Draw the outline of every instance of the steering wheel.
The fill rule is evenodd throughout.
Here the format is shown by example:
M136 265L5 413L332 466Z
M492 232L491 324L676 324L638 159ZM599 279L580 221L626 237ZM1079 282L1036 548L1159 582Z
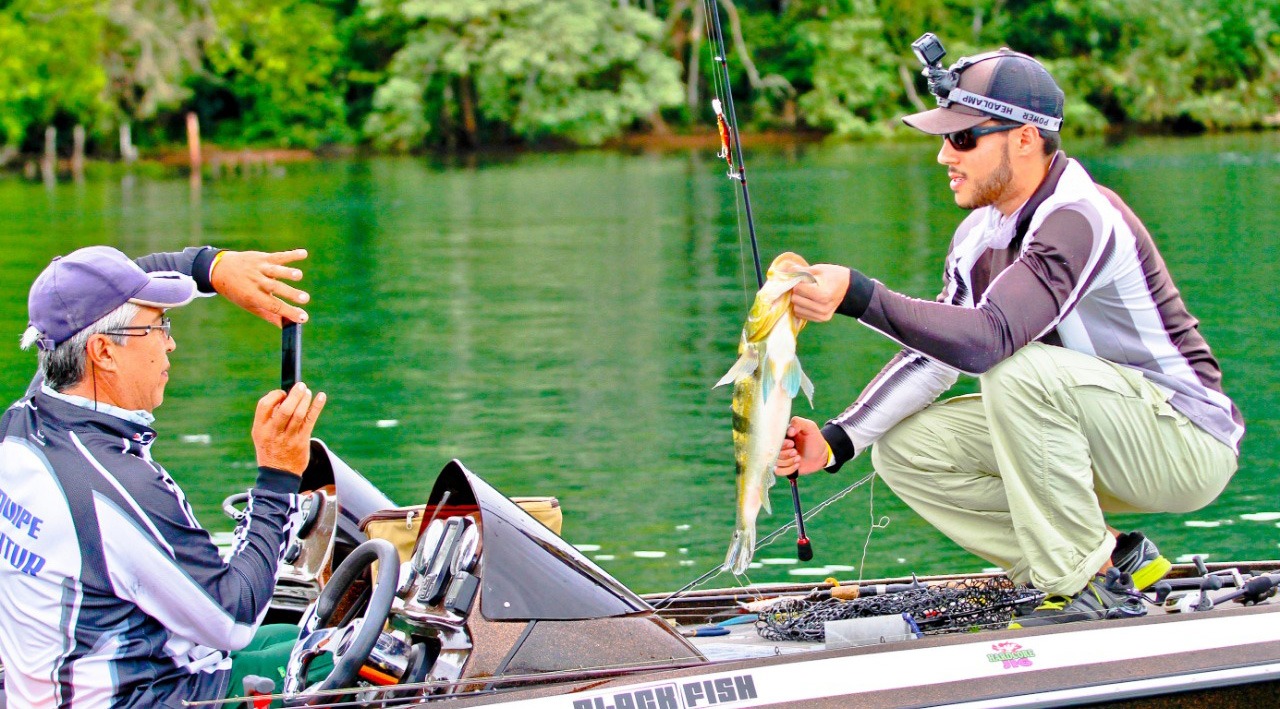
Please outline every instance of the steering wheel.
M244 492L235 493L225 498L222 504L222 509L225 515L234 521L238 523L244 519L245 513L236 506L244 504L249 500L249 491Z
M349 686L369 656L388 617L397 588L400 562L396 547L384 539L372 539L361 544L341 563L301 622L301 634L290 655L283 684L289 706L309 705L330 700L322 692ZM304 690L307 669L313 659L325 651L333 654L334 668L326 679ZM377 577L371 590L365 592L348 607L341 603L353 584L374 562L378 563ZM344 605L344 616L338 619L333 618L340 605Z
M321 502L318 498L319 492L302 493L301 511L302 515L296 537L305 538L318 520L321 506ZM238 524L243 521L246 513L238 507L248 502L250 495L250 491L245 491L227 496L222 503L222 509L225 515Z

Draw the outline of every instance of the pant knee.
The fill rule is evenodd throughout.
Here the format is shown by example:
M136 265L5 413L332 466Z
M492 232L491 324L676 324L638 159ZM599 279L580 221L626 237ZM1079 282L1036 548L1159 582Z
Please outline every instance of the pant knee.
M904 434L905 427L901 424L884 433L871 448L871 459L873 468L882 479L892 485L894 481L900 478L900 473L910 469L909 461L910 437Z
M988 415L998 415L1006 408L1005 402L1011 398L1020 401L1047 401L1058 386L1054 385L1054 373L1058 371L1052 347L1038 343L1030 343L980 376L979 382L987 408Z

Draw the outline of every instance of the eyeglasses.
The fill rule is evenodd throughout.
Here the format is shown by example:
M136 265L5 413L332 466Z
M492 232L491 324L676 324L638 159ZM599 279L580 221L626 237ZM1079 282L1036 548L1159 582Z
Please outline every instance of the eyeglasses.
M147 336L154 330L162 331L166 338L170 337L171 323L170 319L166 317L162 317L158 323L150 325L138 326L128 326L122 327L117 330L107 331L101 334L114 335L143 337Z
M1023 123L1013 123L1011 124L1000 124L991 126L970 128L965 130L949 133L944 135L945 140L949 141L955 150L962 152L966 152L976 148L978 139L983 136L994 133L1012 130L1022 127Z

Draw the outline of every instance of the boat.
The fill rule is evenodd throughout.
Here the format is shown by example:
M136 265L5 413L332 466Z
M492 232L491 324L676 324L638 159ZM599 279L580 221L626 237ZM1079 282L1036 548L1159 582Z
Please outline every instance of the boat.
M310 467L304 474L299 538L286 552L266 622L296 622L303 628L281 687L257 677L240 700L190 702L187 706L268 705L273 698L295 707L504 706L552 709L687 709L767 706L1022 707L1096 704L1234 706L1272 701L1280 690L1280 561L1179 564L1141 600L1146 615L1031 629L1008 629L1014 609L1039 597L995 573L685 590L637 596L519 505L455 459L443 467L423 505L398 507L319 439L313 441ZM321 652L332 652L335 668L324 681L307 685L307 667ZM228 515L236 518L240 493L223 503Z
M1014 607L1039 598L995 573L688 590L681 593L637 595L457 459L444 466L423 505L397 507L322 442L314 441L300 541L288 551L267 621L299 622L303 629L282 686L260 686L257 707L274 697L306 706L483 706L579 709L653 709L762 706L993 707L1192 702L1199 707L1271 701L1280 689L1280 561L1178 564L1142 601L1146 615L1041 628L1007 629ZM311 658L335 648L335 670L325 681L308 686L305 677ZM368 534L371 519L399 519L400 534ZM218 706L227 702L192 702L189 706Z

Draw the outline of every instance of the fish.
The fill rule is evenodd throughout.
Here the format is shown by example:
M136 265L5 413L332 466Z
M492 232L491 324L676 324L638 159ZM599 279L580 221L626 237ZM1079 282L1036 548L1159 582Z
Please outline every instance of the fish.
M736 524L722 569L740 576L750 564L756 543L756 519L761 507L771 514L768 492L775 482L776 463L790 421L792 400L799 391L803 391L812 407L813 385L802 369L796 354L796 338L807 322L795 316L791 306L791 292L800 282L817 283L816 277L807 269L809 264L797 254L785 251L769 265L766 281L757 293L743 329L738 350L740 357L714 387L732 383L733 438L736 467L737 504Z

